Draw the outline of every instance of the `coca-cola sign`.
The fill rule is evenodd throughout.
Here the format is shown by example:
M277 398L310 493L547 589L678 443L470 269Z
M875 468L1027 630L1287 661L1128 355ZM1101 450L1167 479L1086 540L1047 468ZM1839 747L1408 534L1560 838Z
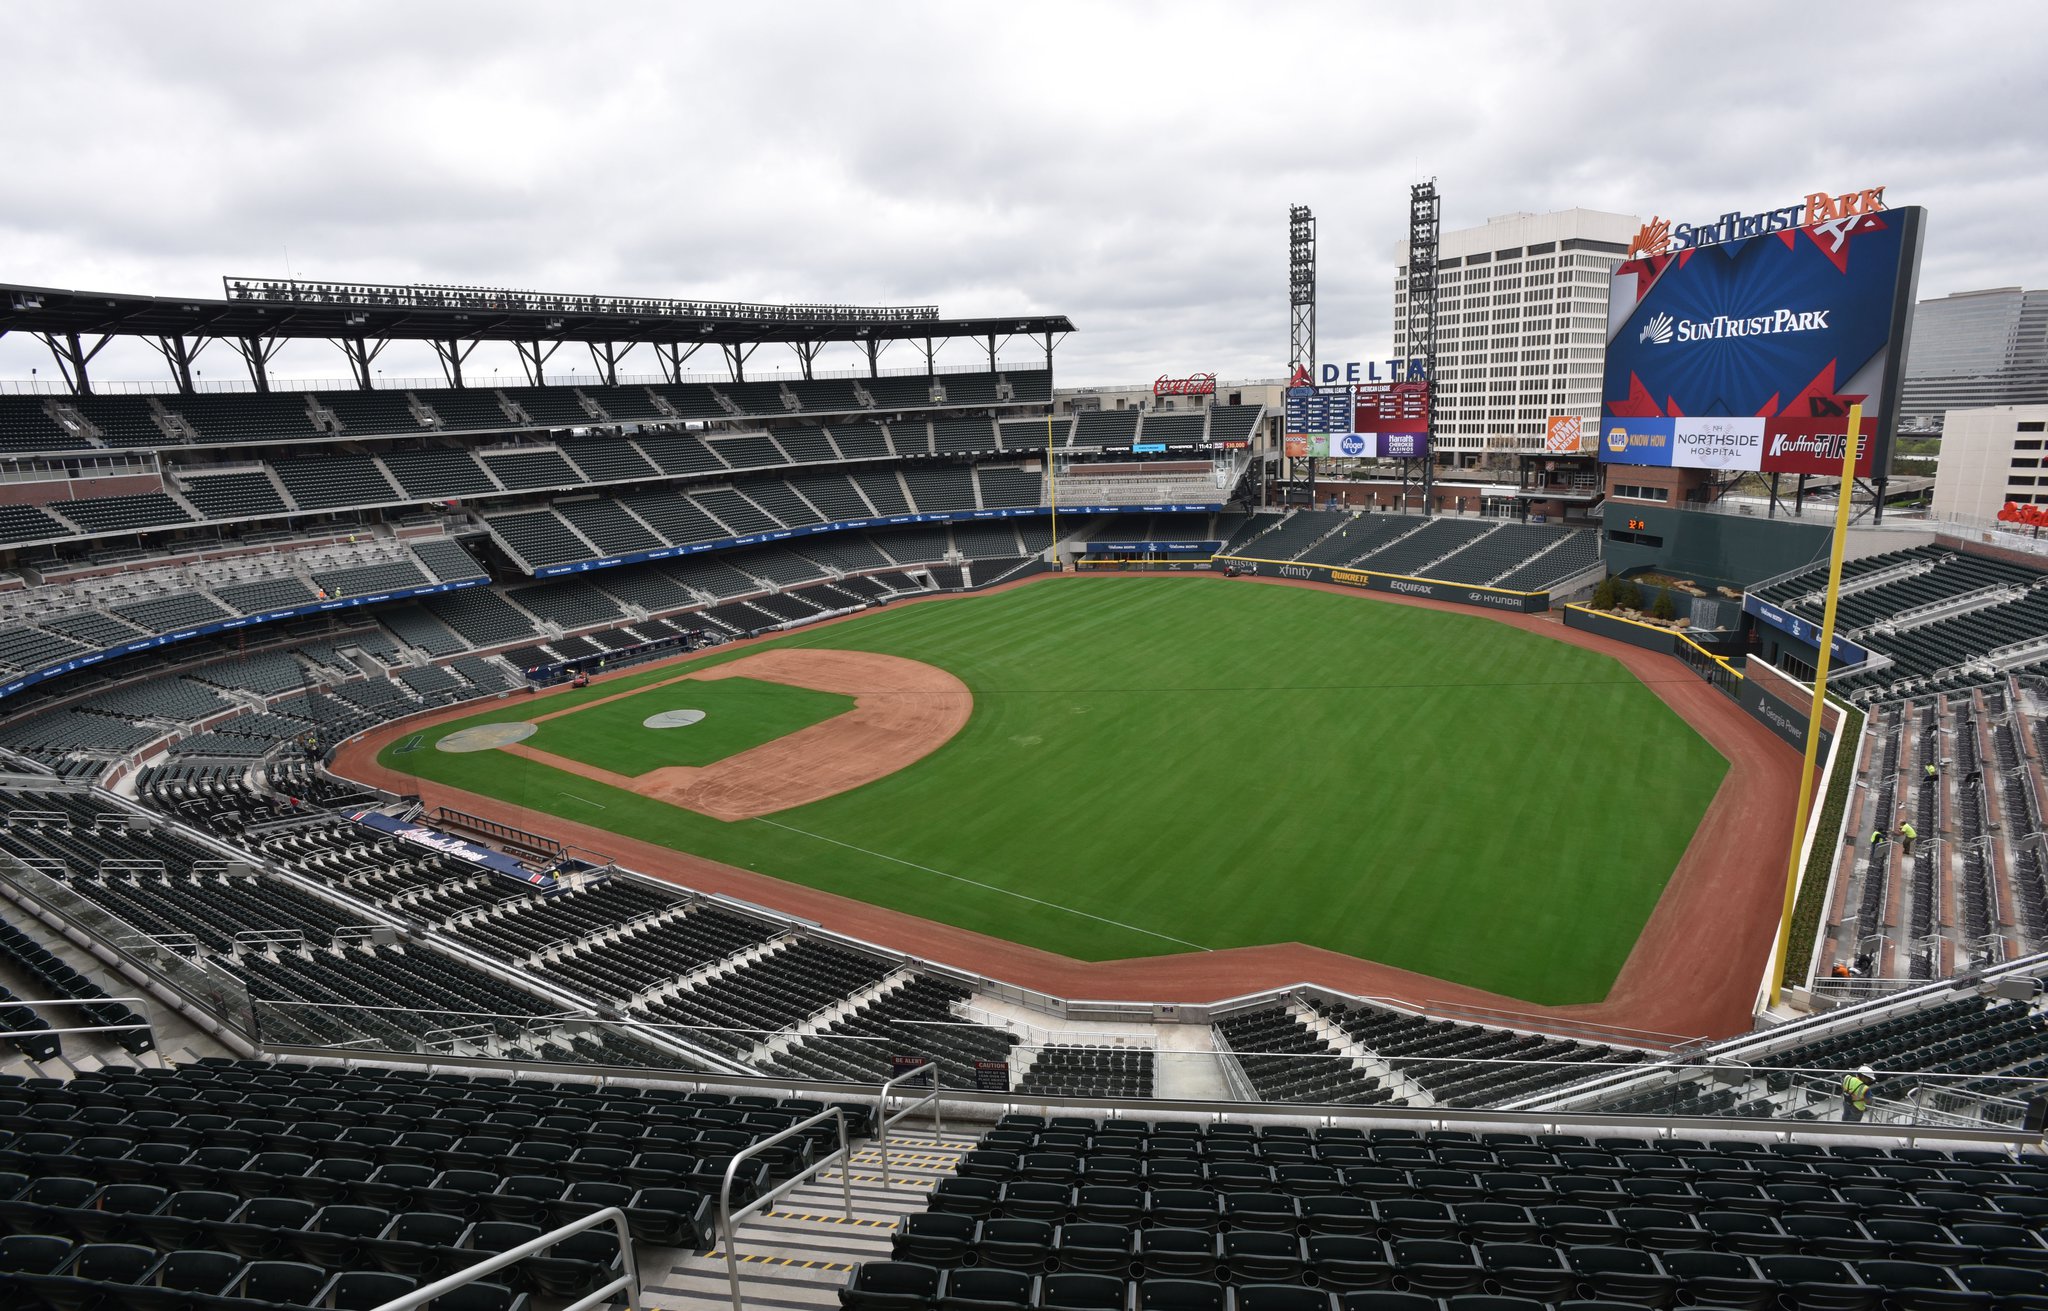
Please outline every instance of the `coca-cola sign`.
M1815 418L1784 416L1766 419L1760 467L1763 472L1805 474L1839 475L1843 459L1848 421L1846 417ZM1867 413L1862 418L1860 445L1855 471L1858 476L1870 475L1872 451L1880 420Z
M1212 373L1198 373L1181 378L1174 378L1163 374L1156 379L1153 388L1154 396L1179 395L1213 395L1216 390L1216 375Z

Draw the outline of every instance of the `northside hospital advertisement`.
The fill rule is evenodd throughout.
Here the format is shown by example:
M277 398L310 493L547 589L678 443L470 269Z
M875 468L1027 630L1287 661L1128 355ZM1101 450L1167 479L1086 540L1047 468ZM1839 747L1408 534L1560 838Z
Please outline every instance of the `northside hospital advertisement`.
M1905 312L1913 296L1922 210L1906 207L1824 218L1815 223L1672 250L1661 220L1652 220L1612 276L1599 448L1602 462L1625 465L1802 474L1840 473L1849 406L1863 404L1865 440L1855 471L1866 476L1887 458L1883 416L1896 400ZM1731 223L1710 229L1680 229L1681 235L1747 230Z

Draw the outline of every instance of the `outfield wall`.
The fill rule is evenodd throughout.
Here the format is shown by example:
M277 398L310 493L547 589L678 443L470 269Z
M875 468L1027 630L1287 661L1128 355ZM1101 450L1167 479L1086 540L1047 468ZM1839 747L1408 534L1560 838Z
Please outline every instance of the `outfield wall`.
M1220 555L1211 560L1209 568L1220 571L1232 567L1254 576L1269 576L1332 583L1345 586L1518 613L1546 612L1550 607L1548 592L1528 592L1295 561L1280 561L1249 557Z

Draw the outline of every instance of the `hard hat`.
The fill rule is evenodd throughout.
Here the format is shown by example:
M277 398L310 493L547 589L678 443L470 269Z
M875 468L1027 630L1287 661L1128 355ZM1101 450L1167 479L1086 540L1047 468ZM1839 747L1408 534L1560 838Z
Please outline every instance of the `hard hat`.
M1874 1077L1874 1071L1870 1065L1863 1065L1858 1068L1857 1073L1864 1078L1869 1078Z

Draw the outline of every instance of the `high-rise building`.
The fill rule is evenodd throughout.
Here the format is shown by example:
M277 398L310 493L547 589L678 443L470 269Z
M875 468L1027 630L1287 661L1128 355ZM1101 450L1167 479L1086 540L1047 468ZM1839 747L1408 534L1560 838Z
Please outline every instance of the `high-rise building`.
M1439 246L1439 306L1434 438L1437 454L1469 467L1483 454L1541 454L1549 416L1578 415L1589 432L1598 430L1610 276L1642 226L1639 217L1581 209L1544 214L1518 213L1491 218L1482 226L1444 233ZM1403 242L1394 282L1394 355L1407 358L1407 248Z
M1938 426L1945 411L2002 406L2048 404L2048 292L2010 287L1956 293L1916 304L1913 314L1900 403L1900 426L1919 430Z
M1937 518L1979 523L1991 522L2006 502L2048 505L2048 449L2048 405L1992 407L1947 411L1931 506Z

